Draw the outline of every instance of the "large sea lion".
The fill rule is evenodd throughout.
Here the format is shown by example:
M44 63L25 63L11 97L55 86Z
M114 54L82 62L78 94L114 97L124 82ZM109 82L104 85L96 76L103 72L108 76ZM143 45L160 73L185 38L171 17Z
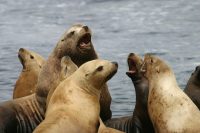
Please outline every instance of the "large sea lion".
M191 99L200 110L200 66L197 66L195 70L192 74L188 81L186 86L184 90L184 91Z
M22 48L20 48L18 54L19 59L23 67L19 77L17 81L16 82L15 87L13 93L13 99L29 95L35 93L36 85L38 80L38 76L40 72L45 61L45 60L43 57L36 53L32 51Z
M153 126L149 117L147 106L148 96L149 90L148 81L141 71L141 69L143 62L142 58L141 58L137 55L133 53L131 53L128 55L127 62L129 67L129 71L125 74L127 74L129 78L131 78L133 84L134 84L136 96L136 104L132 116L129 116L117 118L113 118L109 120L108 119L105 123L106 126L110 127L123 131L127 133L154 133L154 131Z
M96 60L90 61L80 66L78 70L75 71L72 75L62 82L59 85L55 90L49 102L47 110L45 115L45 119L34 131L34 133L53 133L57 132L62 133L97 133L99 125L100 103L99 104L100 95L102 87L117 71L118 66L116 62L112 62L105 60L101 60L100 59Z
M178 85L174 74L171 68L163 61L157 57L147 54L145 56L144 63L144 67L142 68L149 82L148 108L149 115L153 124L155 131L155 132L160 133L178 133L184 133L182 132L189 133L195 133L200 132L200 113L198 109L189 97L180 89Z
M55 89L60 82L62 76L61 73L61 58L66 55L69 55L75 63L75 64L79 65L87 61L97 58L97 56L92 44L91 39L91 33L90 29L86 26L82 25L74 25L66 32L64 34L58 42L57 45L44 64L38 78L38 82L36 90L36 93L29 96L10 101L5 102L0 105L0 131L10 133L16 132L25 133L31 133L34 129L44 118L46 107L46 101L48 93L51 89ZM104 97L108 99L101 98L100 102L107 106L101 106L102 112L110 112L110 108L107 108L108 103L111 99L109 94L107 88L103 88L102 92L105 92L100 95L106 95L100 97ZM106 113L104 114L110 114Z

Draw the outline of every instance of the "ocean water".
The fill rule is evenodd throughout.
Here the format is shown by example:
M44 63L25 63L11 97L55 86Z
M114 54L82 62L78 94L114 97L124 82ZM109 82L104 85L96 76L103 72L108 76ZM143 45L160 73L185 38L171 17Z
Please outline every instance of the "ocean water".
M75 0L71 1L61 0L54 1L50 0L0 0L0 87L0 101L4 101L12 99L13 88L22 68L17 56L19 48L25 48L36 52L47 58L50 53L65 30L74 24L78 23L82 23L89 26L92 30L93 34L92 39L95 48L100 58L118 62L119 66L118 72L108 83L112 98L112 106L113 117L128 115L132 113L135 103L135 94L133 85L131 81L125 73L128 69L126 60L129 53L133 52L142 56L146 53L153 53L157 55L161 58L167 61L174 71L179 85L184 88L190 75L197 65L200 65L200 14L200 1L196 0L134 0Z

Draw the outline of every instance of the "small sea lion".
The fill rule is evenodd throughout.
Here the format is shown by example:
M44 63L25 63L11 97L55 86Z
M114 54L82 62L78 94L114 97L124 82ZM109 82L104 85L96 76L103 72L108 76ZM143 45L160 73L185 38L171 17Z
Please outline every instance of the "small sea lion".
M38 80L38 76L40 72L45 61L45 60L43 57L36 53L32 51L22 48L20 48L18 53L18 57L23 67L23 68L17 81L16 82L15 87L13 93L13 99L26 96L31 94L35 93L36 85Z

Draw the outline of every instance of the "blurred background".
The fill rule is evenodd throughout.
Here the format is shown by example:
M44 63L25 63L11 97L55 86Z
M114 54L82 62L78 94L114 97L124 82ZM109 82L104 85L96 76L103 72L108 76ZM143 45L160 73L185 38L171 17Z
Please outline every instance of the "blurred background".
M108 83L112 98L112 106L113 117L128 115L132 113L135 103L135 91L132 83L125 73L128 69L126 60L129 53L133 52L142 56L146 53L153 53L166 60L173 69L176 75L179 85L184 88L191 74L195 67L200 64L200 14L200 1L196 0L120 0L36 0L0 0L0 87L0 101L10 100L16 80L21 72L22 66L17 57L18 50L22 47L36 52L47 58L50 53L65 30L74 24L78 23L82 23L89 26L93 30L92 42L100 58L106 59L118 62L119 66L118 72Z

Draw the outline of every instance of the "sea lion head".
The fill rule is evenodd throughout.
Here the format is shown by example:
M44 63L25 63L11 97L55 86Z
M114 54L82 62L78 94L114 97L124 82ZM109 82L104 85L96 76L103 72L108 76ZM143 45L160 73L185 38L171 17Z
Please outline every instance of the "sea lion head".
M63 34L57 45L57 48L56 48L58 56L61 58L65 55L67 55L71 57L74 63L78 65L79 66L85 62L89 60L96 59L97 57L96 53L95 53L91 39L92 34L90 29L88 26L80 24L75 24L77 25L74 25L68 30Z
M148 79L152 79L153 77L157 77L158 75L165 74L169 74L167 75L171 74L172 71L168 65L163 61L159 58L150 54L146 54L144 58L143 68L142 66L141 70L146 73L145 74L145 75Z
M117 72L118 64L115 62L111 62L106 60L96 59L98 60L94 60L87 62L80 66L80 68L75 72L77 77L76 78L81 85L79 86L88 86L85 88L94 89L94 87L97 91L101 91L100 90L105 83L111 78L112 78L115 73ZM79 76L79 80L78 78Z
M23 71L26 71L34 69L41 69L43 64L44 64L45 61L43 57L36 53L23 48L20 48L18 53L18 57L23 67Z

